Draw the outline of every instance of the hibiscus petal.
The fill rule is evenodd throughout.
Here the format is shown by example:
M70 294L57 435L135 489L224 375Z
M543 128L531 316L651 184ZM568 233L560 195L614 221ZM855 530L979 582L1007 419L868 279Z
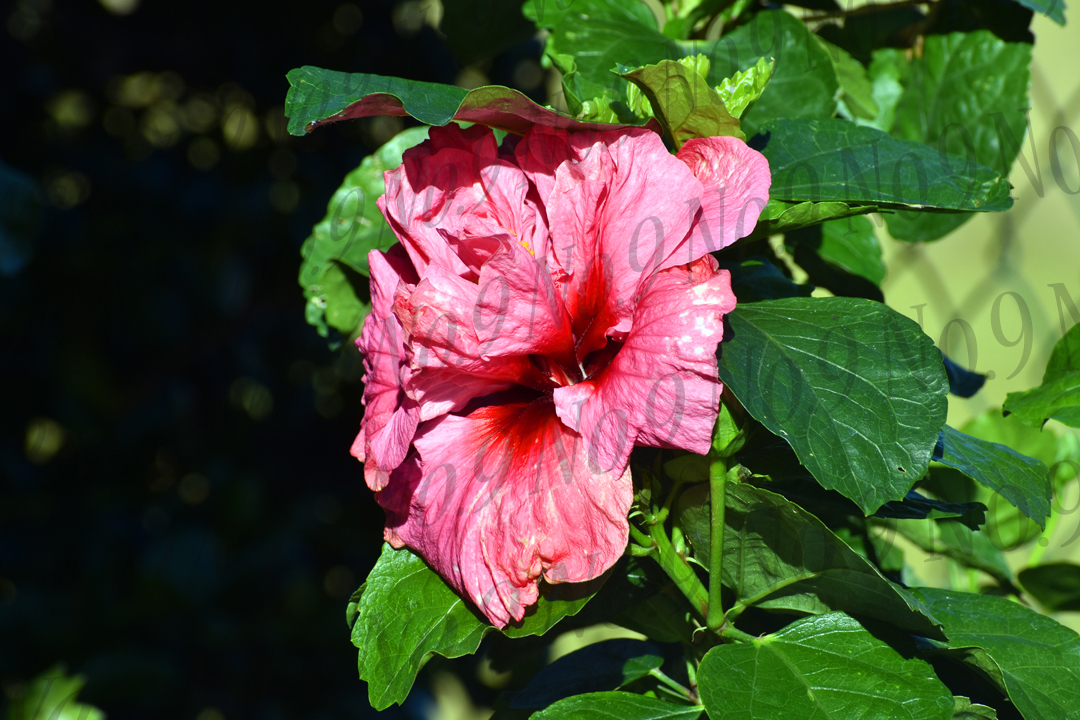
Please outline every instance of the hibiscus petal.
M691 227L692 218L686 202L700 198L703 188L684 163L669 154L659 136L649 130L637 129L615 133L597 133L599 140L578 163L566 162L559 166L547 208L551 231L551 256L567 277L565 300L579 344L578 359L602 347L611 330L628 331L639 285L682 245Z
M371 488L378 491L385 485L389 471L398 466L405 457L417 426L419 415L416 403L407 398L401 383L401 372L407 357L404 329L393 312L393 299L399 287L406 292L410 281L415 281L415 275L403 253L399 250L385 254L374 250L368 255L371 277L372 311L366 319L356 345L364 357L364 397L365 413L361 431L353 445L353 454L365 463L365 478Z
M423 425L415 442L422 464L402 466L378 500L387 510L387 540L412 547L453 587L470 598L498 627L522 618L526 607L538 598L537 582L542 573L548 582L582 582L601 575L623 554L627 539L627 515L632 499L631 475L625 468L599 473L589 470L580 437L558 422L550 399L542 398L534 402L487 406L464 417L448 415Z
M718 412L722 385L717 379L716 347L723 335L723 316L736 307L730 284L730 274L725 270L717 270L716 260L707 255L690 266L680 266L656 274L645 287L634 314L633 328L612 362L597 375L580 383L553 391L559 418L585 438L593 470L623 467L634 445L683 448L701 454L707 453Z
M378 206L405 247L420 275L425 276L429 266L435 264L473 282L478 278L480 267L500 247L499 238L511 237L546 252L547 232L534 203L525 201L530 188L526 177L515 164L500 157L490 129L461 131L455 128L432 129L432 138L405 152L401 167L385 173L386 191L378 202Z
M574 363L574 342L567 313L552 281L543 256L534 257L521 244L509 242L484 265L481 271L478 296L473 315L473 322L480 345L479 349L482 357L541 355L566 363Z
M551 383L525 355L486 359L482 354L482 346L474 327L475 307L481 298L479 286L433 264L428 267L426 275L412 290L400 289L395 300L395 313L408 335L409 371L403 374L402 381L408 395L421 405L421 419L429 420L443 413L461 409L471 400L518 384L536 388L550 387Z
M710 137L689 139L677 153L677 158L685 163L705 188L700 203L702 213L687 244L672 256L662 267L692 262L706 253L719 250L750 234L754 228L761 212L768 200L771 176L767 159L740 139L733 137Z

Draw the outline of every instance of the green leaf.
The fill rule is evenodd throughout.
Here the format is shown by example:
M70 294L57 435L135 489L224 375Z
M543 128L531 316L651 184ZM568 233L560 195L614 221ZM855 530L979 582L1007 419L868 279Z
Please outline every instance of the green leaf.
M902 50L891 48L880 48L874 50L868 70L868 78L872 84L872 98L878 109L873 119L855 118L857 124L874 127L888 133L894 126L897 106L904 92L902 81L909 65Z
M711 70L708 80L711 86L718 86L725 78L757 66L759 60L776 58L776 69L762 94L741 119L747 136L752 135L765 122L780 117L832 117L836 108L837 80L829 59L802 22L782 10L758 12L752 20L717 41L678 42L660 33L648 7L636 0L589 0L578 0L556 15L546 54L557 62L559 55L574 58L576 72L572 91L579 98L603 97L607 91L613 97L622 97L627 82L608 72L618 65L638 67L700 54L710 58Z
M755 256L741 262L721 262L721 268L728 270L731 274L732 291L741 304L784 298L801 297L809 297L813 290L813 286L796 284L767 259L760 256Z
M955 707L953 697L927 662L903 655L842 612L802 619L777 632L750 642L716 646L705 655L698 672L699 691L707 712L714 718L739 718L745 720L788 720L792 718L823 718L841 720L864 718L904 718L912 720L949 720Z
M987 533L973 531L967 524L954 520L933 521L929 520L899 520L894 525L884 524L885 532L897 531L925 552L933 556L943 556L954 560L966 566L985 572L1006 588L1012 588L1015 579L1001 551L993 542ZM937 557L927 561L939 560L943 558Z
M732 136L746 140L739 127L739 121L729 113L719 95L695 69L680 62L664 60L657 64L641 67L628 72L619 72L620 76L634 83L648 98L653 108L653 114L661 123L677 150L689 139L716 136Z
M944 442L944 452L938 462L955 469L1001 495L1041 527L1045 527L1045 518L1049 515L1052 490L1047 467L1039 460L1023 455L1004 445L978 439L945 425L942 430Z
M519 91L499 86L485 86L471 90L453 86L359 73L350 74L306 66L286 74L291 86L286 99L285 113L289 118L288 130L291 134L301 136L319 126L335 121L378 115L410 116L429 125L443 126L454 120L481 124L522 135L533 125L567 128L606 128L610 126L582 122L549 108L541 107ZM587 93L583 97L592 97L603 93Z
M861 205L838 202L789 202L771 198L763 209L752 234L740 242L748 243L777 234L792 232L804 228L817 225L829 220L846 218L878 211L878 207L874 205Z
M1045 15L1061 26L1065 26L1065 4L1064 0L1015 0L1021 5L1035 11Z
M868 515L889 500L901 500L926 470L947 410L947 382L940 355L931 341L914 322L882 304L850 298L791 298L741 305L727 317L733 335L723 344L718 375L752 416L791 445L801 462L825 488L835 489L855 501Z
M1042 431L1027 426L1012 418L1003 417L1000 410L990 410L968 422L961 430L982 440L1003 445L1023 454L1041 461L1050 468L1050 482L1055 491L1059 492L1065 484L1073 480L1080 465L1080 440L1073 434L1059 436L1051 431ZM979 500L989 507L987 527L983 529L999 548L1010 549L1036 539L1041 533L1040 526L1026 516L1007 499L987 488L953 480L950 484L938 469L933 469L931 491L940 496L960 500ZM1051 504L1051 513L1060 512Z
M734 118L740 118L748 107L762 94L770 79L775 69L775 59L770 59L767 63L764 57L760 57L755 64L744 71L736 72L731 78L724 78L716 88L721 99L728 110Z
M663 664L663 656L655 645L644 641L628 639L613 639L592 644L562 657L541 669L520 692L515 695L510 705L511 709L543 708L567 697L586 693L617 689L648 675Z
M559 67L559 56L568 56L574 59L576 74L571 88L579 98L603 97L606 93L616 98L625 97L627 82L610 71L617 66L640 67L666 60L675 60L694 53L686 51L678 42L665 36L657 29L656 21L647 5L636 0L574 0L557 16L545 51Z
M656 28L655 18L648 6L638 0L527 0L521 8L524 16L534 21L537 27L551 29L563 18L569 14L576 12L586 16L591 20L598 19L613 19L640 24L647 27Z
M869 120L875 119L880 111L873 96L874 86L870 79L866 68L846 51L815 35L816 40L825 50L832 64L842 94L840 100L839 111L852 121L858 118Z
M979 165L994 169L1003 178L1007 177L1019 146L1011 143L1007 137L1023 139L1027 123L1023 109L1029 106L1027 91L1030 81L1031 45L1026 43L1007 43L987 30L977 30L973 32L925 36L922 55L911 62L905 76L905 90L898 106L893 132L899 137L924 143L956 157L958 161L950 164L969 176ZM917 213L900 213L886 219L894 238L917 242L939 239L969 218L963 216L936 216Z
M954 699L955 703L953 711L953 720L997 720L997 712L992 708L984 705L972 703L968 697L955 696Z
M676 705L653 698L626 692L601 692L573 696L560 701L531 716L531 720L695 720L701 715L703 708L699 706Z
M1025 425L1039 429L1049 419L1055 419L1071 427L1080 427L1080 324L1076 324L1055 344L1040 386L1027 391L1008 394L1003 409Z
M779 119L762 128L764 146L759 148L768 159L772 173L771 197L792 202L815 201L839 201L851 204L876 204L882 207L901 208L910 207L968 211L996 211L1008 209L1012 204L1007 180L1001 173L950 155L942 155L935 149L921 143L894 138L873 128L859 126L846 119Z
M756 14L750 21L716 41L683 43L684 54L705 53L711 61L711 84L720 85L723 79L757 66L760 60L775 60L775 69L763 92L741 119L745 134L752 137L765 123L780 118L829 118L835 114L838 83L829 56L801 21L784 11L768 10Z
M8 720L104 720L106 714L96 707L76 701L86 681L83 675L66 676L63 665L59 665L36 677L25 690L21 698L13 701L8 708L7 716Z
M1051 612L1068 611L1080 611L1080 566L1065 562L1045 564L1027 568L1019 573L1019 580L1024 589L1038 600L1041 605Z
M611 617L611 622L644 635L652 640L659 642L677 642L690 640L693 630L688 619L685 602L664 592L655 595Z
M890 502L882 506L874 516L882 518L929 520L952 519L957 518L966 526L974 530L985 522L986 506L979 502L954 503L928 498L912 490L901 502Z
M1057 720L1071 717L1080 706L1080 636L1070 629L1018 603L999 597L928 588L921 588L915 591L943 622L949 641L947 645L938 644L946 653L964 660L986 673L1007 695L1026 720Z
M374 709L381 710L405 700L421 666L432 653L452 658L475 653L484 635L494 629L417 556L407 549L395 550L385 543L379 560L369 575L356 602L352 641L359 650L359 675L368 683L369 699ZM562 618L579 612L602 583L602 579L575 587L559 586L559 593L547 593L518 626L509 626L502 631L509 637L544 634Z
M908 591L892 583L811 514L781 496L747 484L730 484L727 489L724 534L723 583L734 591L733 618L752 606L766 609L821 614L839 610L884 621L920 635L943 637L934 620ZM710 517L707 485L701 485L684 492L683 510L680 515L680 525L693 545L696 557L704 566L709 564Z
M347 176L329 202L326 216L316 225L300 250L303 260L299 275L299 281L307 301L307 320L326 338L329 325L346 335L354 334L370 308L361 298L367 296L367 288L354 286L344 268L346 267L364 276L368 275L368 254L372 249L386 250L398 240L376 206L376 200L385 192L383 172L401 165L403 151L427 139L427 128L411 128L400 133L362 161L361 165Z
M785 244L797 264L806 270L812 283L828 289L836 295L859 297L883 301L879 286L886 273L880 246L875 235L872 222L864 217L851 217L846 219L828 221L819 226L802 229L786 235Z

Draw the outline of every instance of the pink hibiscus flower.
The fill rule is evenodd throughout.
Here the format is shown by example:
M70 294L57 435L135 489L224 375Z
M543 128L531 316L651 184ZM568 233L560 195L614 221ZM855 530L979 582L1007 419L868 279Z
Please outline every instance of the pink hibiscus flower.
M352 452L364 463L366 481L387 513L386 540L396 547L408 546L499 627L520 618L539 595L538 582L577 582L596 578L625 551L632 491L628 460L635 444L707 453L719 407L716 350L723 333L722 318L736 306L728 275L709 254L750 233L768 196L770 176L766 159L737 138L717 137L691 140L673 157L651 129L574 133L538 126L498 148L489 128L431 128L430 139L405 153L402 166L386 173L386 192L378 205L401 242L388 252L370 254L372 308L356 346L364 354L366 413Z

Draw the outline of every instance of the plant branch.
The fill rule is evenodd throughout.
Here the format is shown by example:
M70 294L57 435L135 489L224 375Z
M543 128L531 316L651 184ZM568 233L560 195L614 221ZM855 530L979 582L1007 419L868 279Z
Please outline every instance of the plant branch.
M690 602L693 609L702 619L707 618L709 610L709 594L697 576L694 570L683 557L676 552L670 541L662 523L650 525L649 532L652 539L656 544L657 561L666 574L670 577L677 587Z
M706 623L709 630L718 631L724 623L724 613L722 605L722 573L726 492L729 471L726 458L718 458L713 460L710 466L710 488L711 506L710 539L709 598L709 610Z

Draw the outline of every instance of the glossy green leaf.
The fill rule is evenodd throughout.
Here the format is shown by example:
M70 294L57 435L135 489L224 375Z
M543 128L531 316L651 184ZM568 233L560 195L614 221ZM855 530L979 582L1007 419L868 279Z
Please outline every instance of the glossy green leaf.
M870 79L866 68L846 51L819 37L814 37L824 49L832 64L841 92L839 112L850 120L860 118L871 120L877 117L879 109L873 96L874 86Z
M1018 148L1010 138L1024 139L1027 122L1023 109L1030 105L1027 94L1030 78L1031 44L1005 42L986 29L972 32L925 36L921 56L911 62L904 79L905 90L898 106L893 132L899 137L927 144L956 158L950 165L964 175L970 175L979 164L1007 177ZM886 219L893 237L910 241L927 241L940 238L969 218L962 216L937 216L918 213L899 213Z
M1019 580L1024 589L1038 600L1041 605L1051 612L1064 611L1080 611L1080 565L1064 562L1057 562L1026 568L1019 573Z
M878 210L877 205L862 205L839 202L791 202L770 198L759 217L754 230L743 242L750 242L777 234L782 234L817 225L827 221L867 214Z
M1064 0L1015 0L1021 5L1037 12L1045 15L1058 24L1064 26L1065 24L1065 4Z
M1027 391L1008 394L1003 409L1027 426L1039 428L1049 419L1054 419L1072 427L1080 427L1080 324L1074 326L1055 344L1040 386Z
M417 556L407 549L395 550L385 544L379 560L369 575L362 590L352 601L356 603L352 637L353 644L359 649L359 675L367 682L371 706L380 710L405 699L421 666L432 653L451 658L475 653L484 635L494 629ZM511 637L543 634L562 618L579 612L602 584L603 579L572 588L559 586L563 599L552 599L553 592L542 598L535 607L517 626L509 626L502 632Z
M703 708L699 706L676 705L653 698L626 692L602 692L573 696L560 701L544 710L532 715L530 720L695 720L701 716Z
M997 720L997 714L996 710L985 705L973 703L969 698L958 696L954 698L955 703L952 716L954 720Z
M901 500L925 472L947 411L947 382L940 355L930 340L913 321L879 303L849 298L791 298L741 305L727 317L732 333L723 346L719 367L720 378L753 417L790 444L801 462L824 487L842 492L869 514L889 500Z
M515 695L509 706L514 709L542 708L573 695L617 689L649 674L663 664L663 656L653 643L629 639L613 639L592 644L559 658L539 671L522 690Z
M850 217L846 219L828 221L819 226L802 229L785 235L785 244L797 264L806 270L812 284L828 289L836 295L865 298L884 301L879 287L885 273L881 250L874 231L873 223L865 217Z
M755 14L752 20L716 41L684 43L685 53L698 52L706 54L711 62L710 84L720 85L723 79L756 66L761 59L775 60L775 70L761 95L741 118L743 129L749 138L766 123L777 118L833 117L836 110L837 79L828 55L801 21L784 11L768 10Z
M361 165L347 176L329 202L326 216L316 225L300 250L303 260L299 275L299 281L307 301L307 320L326 338L329 325L347 336L356 332L369 307L362 298L367 298L367 287L355 287L344 267L364 276L368 274L368 253L373 249L386 250L398 240L375 204L384 191L383 172L400 165L403 152L427 138L427 128L411 128L399 134L362 161ZM366 284L366 278L358 278L361 284Z
M649 7L638 0L527 0L522 7L522 13L539 27L550 29L554 28L558 22L566 16L576 12L586 16L591 20L612 19L635 23L652 28L656 27L655 17Z
M963 158L940 154L937 150L921 143L895 138L870 127L861 127L846 119L779 119L762 128L761 150L768 159L772 173L771 197L792 202L815 201L838 201L850 204L873 204L894 208L914 207L968 211L1004 211L1012 206L1007 179L1000 173L977 164L966 164Z
M749 106L760 97L768 83L775 69L775 60L771 58L768 62L764 57L760 57L755 64L743 71L737 72L729 78L722 79L716 89L726 107L733 117L740 118Z
M944 452L938 462L958 470L967 476L1001 495L1041 527L1045 527L1045 518L1050 514L1051 485L1047 468L1041 461L1021 454L1007 446L978 439L945 425L942 431L944 442Z
M949 641L947 645L939 645L949 654L963 659L986 673L1007 695L1026 720L1059 720L1072 717L1080 706L1080 637L1072 630L1018 603L999 597L928 588L921 588L915 591L943 622Z
M653 108L653 112L678 150L688 139L716 136L731 136L746 139L739 127L739 121L729 113L719 95L694 68L680 62L664 60L657 64L647 65L619 75L634 83L649 100Z
M287 76L291 86L286 99L285 113L289 119L288 130L292 135L302 135L325 123L377 115L410 116L429 125L443 126L454 120L481 124L523 135L533 124L563 128L604 128L610 126L582 122L549 108L538 105L519 91L499 86L485 86L470 90L453 86L359 73L344 73L306 66L289 72ZM583 95L590 98L603 93L595 92Z
M7 720L104 720L106 716L103 711L91 705L78 702L78 697L86 681L83 675L67 676L63 666L59 665L34 678L24 690L21 697L13 700L7 709Z
M1026 426L1012 417L1003 417L1000 410L990 410L968 422L961 430L967 434L988 442L997 443L1042 462L1051 469L1050 483L1055 492L1060 492L1063 486L1074 479L1080 466L1080 440L1073 434L1059 435L1051 431L1044 431ZM984 486L963 487L954 481L952 489L936 482L932 492L963 500L979 500L989 508L985 531L997 547L1004 549L1014 548L1036 539L1042 532L1039 524L1030 519L1009 500ZM935 468L934 479L941 475ZM1051 503L1051 513L1058 512Z
M749 642L716 646L705 655L698 672L699 693L711 717L745 720L789 720L793 718L825 718L831 720L857 720L863 718L903 718L913 720L947 720L953 716L954 699L926 661L905 656L841 612L802 619L773 634Z
M576 0L566 3L566 10L560 12L553 24L547 43L546 52L560 70L566 71L566 58L573 59L576 73L569 87L579 98L603 97L606 93L615 98L624 98L628 82L610 71L618 66L639 67L666 60L675 60L691 54L676 41L663 35L657 27L655 19L647 5L636 0Z
M747 484L731 484L727 488L724 536L723 581L736 595L730 612L734 618L748 607L816 614L839 610L884 621L921 635L942 637L933 619L909 592L886 579L868 562L812 515L781 496ZM701 485L684 492L680 524L693 545L696 558L705 566L709 565L710 517L707 486Z
M744 132L750 137L764 122L780 117L832 117L836 108L837 80L829 59L802 22L782 10L758 12L751 21L718 40L678 42L661 33L646 6L636 0L578 0L557 14L546 52L559 65L559 56L573 58L577 72L571 89L578 98L602 97L607 92L614 92L613 98L623 96L626 81L611 74L610 70L618 65L637 67L704 53L710 59L711 69L708 81L711 86L719 86L724 79L756 66L761 58L776 60L776 69L763 93L741 119Z

